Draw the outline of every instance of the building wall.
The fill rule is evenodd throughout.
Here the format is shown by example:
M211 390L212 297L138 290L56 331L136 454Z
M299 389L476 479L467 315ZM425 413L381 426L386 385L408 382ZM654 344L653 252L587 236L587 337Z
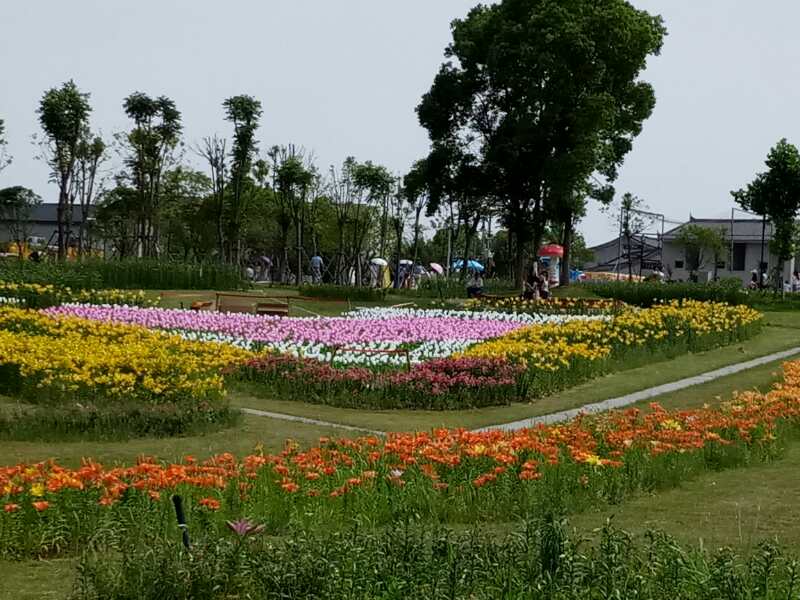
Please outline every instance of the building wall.
M57 229L53 224L35 223L28 226L28 237L39 237L43 238L47 241L55 234L57 234ZM0 224L0 243L5 243L13 240L10 228L4 224Z
M760 243L746 243L744 270L732 271L730 253L726 253L724 257L725 267L718 269L717 274L719 278L736 277L740 278L745 286L751 279L753 269L758 271L761 254L761 247ZM664 269L667 274L671 272L672 280L689 280L689 272L685 267L685 253L684 249L669 241L664 242ZM701 269L700 281L713 279L714 267L710 260ZM784 281L790 281L796 260L785 262L783 276ZM767 270L772 269L777 263L777 258L769 252L768 246L765 250L764 259L767 264ZM676 267L676 261L683 261L684 268Z

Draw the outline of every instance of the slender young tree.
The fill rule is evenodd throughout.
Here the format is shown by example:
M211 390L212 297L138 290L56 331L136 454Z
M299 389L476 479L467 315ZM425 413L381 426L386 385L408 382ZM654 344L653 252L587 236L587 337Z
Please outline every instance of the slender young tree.
M225 261L225 238L224 233L225 195L227 176L227 163L226 140L215 135L203 139L202 145L195 150L198 155L205 159L209 166L214 204L215 228L216 232L218 260Z
M227 258L230 263L240 264L242 255L241 240L242 218L245 211L246 197L246 189L249 183L248 177L257 151L257 143L255 135L262 113L261 102L248 95L238 95L226 99L223 104L227 120L234 125L234 134L231 152L230 202L228 212Z
M181 115L173 101L165 96L153 98L142 92L134 92L125 99L123 105L126 114L133 122L134 126L125 138L128 150L126 163L130 171L130 177L137 192L139 208L138 236L139 242L139 255L153 257L159 255L159 214L162 173L175 163L175 151L180 141L180 135L182 130Z
M87 236L87 229L90 222L90 216L91 208L101 191L98 178L100 167L107 158L105 142L99 136L93 135L87 131L78 148L75 175L73 179L73 190L70 196L70 205L68 222L71 226L75 201L77 200L80 216L78 236L78 251L81 256L86 252Z
M405 198L413 213L414 217L413 228L412 259L415 265L419 257L419 248L422 231L421 221L421 217L428 204L429 197L426 182L426 175L425 171L427 167L426 161L421 160L414 163L411 169L403 179L403 187Z
M57 213L58 259L65 258L68 241L67 236L67 221L70 204L70 194L82 140L88 127L88 121L91 110L89 103L89 95L80 91L72 79L60 87L48 90L41 99L38 110L40 124L45 136L45 150L44 155L59 190Z

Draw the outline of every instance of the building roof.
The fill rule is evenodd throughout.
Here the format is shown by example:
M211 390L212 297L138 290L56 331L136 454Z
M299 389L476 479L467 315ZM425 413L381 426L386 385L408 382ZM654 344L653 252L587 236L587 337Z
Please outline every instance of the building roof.
M690 218L688 222L679 225L665 232L663 236L664 241L674 241L678 236L682 228L690 224L696 225L708 228L720 229L724 231L727 240L740 243L760 243L762 238L762 219L756 219L708 219ZM618 245L618 238L616 237L606 242L589 248L589 250L600 250ZM772 224L767 220L764 236L766 242L772 240ZM658 240L657 236L646 234L645 240Z
M665 241L670 241L675 239L683 228L690 224L724 231L727 240L733 239L734 242L760 242L762 237L762 219L756 219L704 219L690 218L689 222L680 225L665 232L664 237ZM773 228L771 223L767 220L764 232L765 241L772 240L772 232Z

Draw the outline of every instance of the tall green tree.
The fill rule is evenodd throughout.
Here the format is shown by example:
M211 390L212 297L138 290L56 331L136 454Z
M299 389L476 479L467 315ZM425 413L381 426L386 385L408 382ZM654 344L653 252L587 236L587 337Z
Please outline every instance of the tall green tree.
M30 234L32 213L35 207L41 204L42 198L29 189L19 186L15 186L0 190L0 218L8 223L9 232L18 249L20 259L24 258L22 249Z
M240 264L242 255L241 239L242 217L245 211L247 187L252 187L249 176L258 147L255 135L262 112L261 102L248 95L238 95L226 99L223 103L226 119L233 124L234 133L231 151L230 203L228 209L227 259L230 263Z
M8 143L6 138L5 129L5 124L3 120L4 119L0 119L0 172L8 166L12 162L12 157L8 154L7 147Z
M732 192L735 201L745 210L761 215L773 223L773 233L771 248L779 261L773 274L775 285L778 290L782 283L782 274L785 261L790 260L796 252L797 228L797 216L800 209L800 151L785 139L781 139L769 152L766 162L767 170L756 175L755 179L745 188Z
M89 95L80 91L71 79L58 88L53 88L45 92L39 104L38 112L40 124L45 135L45 158L51 170L52 176L59 188L57 212L58 255L61 260L66 256L67 238L67 222L71 200L70 192L80 151L88 126L88 121L91 110L89 103Z
M288 233L290 225L295 224L296 282L302 282L303 264L303 233L308 208L317 175L313 162L307 158L303 150L290 145L285 147L274 146L269 153L272 166L274 196L279 208L278 218L282 233L282 254L280 271L281 281L286 282L289 270Z
M163 173L175 163L175 150L179 143L182 129L181 116L174 101L165 96L153 98L142 92L134 92L125 99L123 105L125 113L133 122L133 129L124 137L128 149L126 164L129 170L129 176L137 192L139 209L139 217L137 225L137 235L140 255L150 257L157 256L160 251L159 215L162 179Z
M571 200L573 192L594 172L611 180L656 103L653 88L638 79L648 57L660 51L665 30L660 18L636 9L626 0L504 0L494 5L480 5L452 25L453 40L444 53L448 60L440 69L431 88L418 107L419 118L433 142L468 146L483 164L482 168L492 183L504 223L509 227L516 240L516 277L520 285L524 269L524 248L532 242L534 250L541 240L546 223L547 204Z
M353 180L356 192L356 202L353 217L354 221L351 254L351 260L358 284L362 281L362 267L365 249L365 243L374 223L376 214L380 220L380 230L378 248L378 255L384 254L386 237L384 229L388 199L395 188L395 178L386 167L376 164L371 161L355 164L353 171Z

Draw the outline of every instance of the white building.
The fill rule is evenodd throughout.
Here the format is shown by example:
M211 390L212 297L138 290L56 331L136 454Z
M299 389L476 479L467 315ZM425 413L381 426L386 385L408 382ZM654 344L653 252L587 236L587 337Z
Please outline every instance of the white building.
M715 265L709 255L699 269L701 281L713 279L715 272L718 278L739 277L745 285L751 279L753 271L758 271L763 249L763 272L770 273L777 263L777 257L770 252L770 242L772 238L772 226L768 221L763 229L763 244L762 242L762 219L700 219L690 218L690 221L667 231L662 235L647 234L635 236L628 249L625 239L615 238L605 243L589 248L594 254L594 260L586 265L585 270L628 273L630 263L633 274L646 275L659 268L672 280L689 280L685 250L676 241L681 229L690 224L722 231L728 243L727 250ZM783 280L789 281L796 264L800 265L800 260L796 258L784 263Z

